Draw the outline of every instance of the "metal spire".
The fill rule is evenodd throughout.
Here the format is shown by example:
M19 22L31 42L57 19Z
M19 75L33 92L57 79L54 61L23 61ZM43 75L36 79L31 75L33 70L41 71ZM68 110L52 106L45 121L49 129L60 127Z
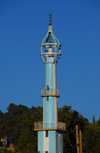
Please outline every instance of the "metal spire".
M52 56L53 57L53 61L51 62L56 63L58 63L59 60L61 55L61 45L59 41L55 36L53 32L52 21L51 19L52 15L50 12L49 17L49 25L47 33L45 37L43 38L40 49L41 55L41 57L44 63L48 62L47 61L47 58ZM52 52L49 51L50 48L52 48ZM43 49L44 48L46 49Z
M49 25L52 25L51 21L52 22L52 20L51 20L52 14L49 14Z

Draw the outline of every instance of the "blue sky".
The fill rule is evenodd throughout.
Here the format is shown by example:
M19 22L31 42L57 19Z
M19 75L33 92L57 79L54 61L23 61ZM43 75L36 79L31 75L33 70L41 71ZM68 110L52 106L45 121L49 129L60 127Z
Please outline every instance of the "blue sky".
M59 1L51 0L49 1L45 0L41 1L41 0L35 1L37 0L0 0L0 109L2 112L6 112L8 107L11 102L17 105L21 104L26 106L30 108L33 106L42 106L43 104L41 96L40 86L44 86L45 68L40 56L40 45L42 40L46 34L48 29L49 24L49 19L48 14L52 12L52 22L54 33L62 45L62 55L60 60L57 66L57 86L61 86L60 94L60 98L58 100L58 107L61 107L65 105L72 106L72 109L77 111L92 122L93 114L96 120L98 120L100 116L100 0L83 0L85 1L77 0L57 0Z

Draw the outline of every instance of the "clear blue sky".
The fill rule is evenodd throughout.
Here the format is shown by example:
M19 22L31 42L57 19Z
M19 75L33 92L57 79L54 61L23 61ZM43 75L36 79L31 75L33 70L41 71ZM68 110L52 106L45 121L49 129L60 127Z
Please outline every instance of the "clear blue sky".
M44 72L45 68L40 56L40 45L43 38L47 34L49 19L48 14L52 12L52 21L53 25L54 33L62 45L62 55L60 60L57 66L57 86L61 86L60 94L60 98L58 100L58 107L61 107L65 105L72 106L72 109L77 111L92 122L93 115L95 115L95 119L98 120L100 116L100 0L56 0L58 1L52 0L49 1L45 0L0 0L0 109L2 112L6 112L8 107L11 102L17 105L21 104L26 106L30 108L33 106L42 106L43 102L41 97L40 86L44 86Z

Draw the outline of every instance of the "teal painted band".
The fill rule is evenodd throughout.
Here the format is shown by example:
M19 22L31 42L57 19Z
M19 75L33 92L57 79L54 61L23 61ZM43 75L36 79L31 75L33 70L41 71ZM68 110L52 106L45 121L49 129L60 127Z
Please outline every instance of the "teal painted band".
M41 151L39 152L43 152L43 131L38 131L38 152Z
M55 124L55 118L57 117L55 117L57 114L57 108L54 108L58 106L55 105L55 98L50 96L49 98L48 96L48 100L47 102L47 97L44 97L44 115L43 113L44 119L44 124L45 128L54 128ZM50 63L46 63L45 66L45 88L47 88L47 84L48 85L50 89L53 89L54 87L54 73L53 68L54 70L54 64ZM51 94L51 90L50 90L46 90L46 94ZM49 59L49 61L52 60L52 57L49 57L48 61Z
M56 153L56 131L49 131L49 152L52 153Z

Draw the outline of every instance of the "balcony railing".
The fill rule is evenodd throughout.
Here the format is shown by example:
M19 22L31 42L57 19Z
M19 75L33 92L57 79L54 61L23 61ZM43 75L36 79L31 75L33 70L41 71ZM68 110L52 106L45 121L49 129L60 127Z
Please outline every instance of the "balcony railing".
M66 124L61 122L49 123L46 122L46 123L42 121L38 121L40 122L35 122L34 128L35 126L34 130L38 130L36 131L41 130L45 130L43 129L47 130L51 129L50 130L56 129L54 130L60 130L65 131L66 129Z
M42 97L47 96L53 96L60 97L60 89L59 88L53 89L48 88L50 89L45 88L42 88L41 91L41 95Z

